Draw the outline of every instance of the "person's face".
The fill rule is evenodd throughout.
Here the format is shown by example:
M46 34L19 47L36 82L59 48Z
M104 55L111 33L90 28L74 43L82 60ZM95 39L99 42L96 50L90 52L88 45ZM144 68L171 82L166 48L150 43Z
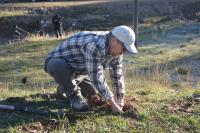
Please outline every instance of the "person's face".
M118 40L117 38L113 37L111 37L109 41L109 46L108 47L110 54L114 57L116 57L122 55L126 50L126 49L123 43Z

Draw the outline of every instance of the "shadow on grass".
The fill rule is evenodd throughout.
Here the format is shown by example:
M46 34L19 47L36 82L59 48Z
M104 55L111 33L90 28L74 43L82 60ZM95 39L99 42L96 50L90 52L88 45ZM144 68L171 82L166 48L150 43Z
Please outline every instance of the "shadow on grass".
M54 117L56 116L51 116L51 114L45 113L51 110L60 109L68 109L69 105L67 104L66 99L61 99L57 100L48 98L50 97L46 94L41 94L37 93L39 94L31 95L28 97L8 97L7 99L0 101L0 104L3 105L9 105L14 106L17 108L16 109L12 111L8 109L9 110L0 110L0 114L1 118L0 123L0 128L5 129L11 127L9 126L15 127L13 126L19 125L23 123L27 123L44 119L51 119L49 118ZM43 111L44 114L40 113ZM32 109L32 111L29 110Z
M0 101L0 105L8 105L13 107L14 105L15 109L11 109L9 108L5 109L0 108L0 117L1 115L0 124L0 129L7 129L10 127L20 126L26 124L24 125L29 125L29 123L33 123L38 122L45 123L53 119L63 121L65 118L65 122L69 125L73 125L76 124L77 120L83 120L83 119L88 117L88 115L97 116L109 114L111 114L111 112L107 110L105 113L104 108L98 108L100 109L94 111L90 110L86 112L74 112L68 107L70 107L68 99L64 98L55 98L58 97L54 94L44 94L36 93L38 94L31 95L27 97L8 97L7 99ZM127 114L124 115L127 116Z
M98 106L97 108L90 108L92 109L86 112L74 112L69 109L69 104L67 104L66 99L59 99L55 100L56 95L50 94L44 94L36 93L38 94L31 95L27 97L9 97L6 99L0 102L1 105L12 105L16 107L16 110L10 111L12 110L0 110L0 114L1 118L0 121L0 129L6 130L10 127L21 126L23 127L30 126L30 124L35 124L37 126L38 122L43 124L41 125L45 125L44 123L52 122L52 120L55 121L59 121L64 122L68 127L77 123L77 121L87 119L89 115L90 116L95 119L97 116L110 115L120 116L124 118L131 118L137 120L141 119L140 118L136 110L133 110L133 108L131 105L127 105L124 109L126 110L124 113L120 114L113 114L108 106L105 106L106 104L102 106ZM57 108L58 110L56 113L61 114L61 112L59 113L59 109L65 109L66 114L62 115L57 115L48 114L48 111L56 110ZM23 108L26 107L28 108Z

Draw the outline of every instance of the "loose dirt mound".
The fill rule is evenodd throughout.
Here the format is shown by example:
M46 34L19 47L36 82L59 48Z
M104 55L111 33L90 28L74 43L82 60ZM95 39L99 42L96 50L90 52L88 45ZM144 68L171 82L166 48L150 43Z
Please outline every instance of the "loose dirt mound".
M139 118L137 106L135 103L136 99L134 98L127 98L129 99L125 99L125 104L123 108L123 112L125 113L121 114L127 116L125 117L130 117L136 119L138 119ZM94 108L100 106L102 106L104 110L111 112L111 108L109 104L107 104L105 100L104 100L98 95L93 95L92 97L88 98L88 101L91 107Z
M106 102L106 101L102 99L102 97L98 95L92 95L91 97L87 97L88 101L89 104L91 108L95 108L97 106L102 106L107 103Z
M23 125L22 127L22 131L24 131L30 133L43 132L44 130L44 128L42 124L40 123L42 122L34 122L36 123L31 123L27 125Z
M55 119L51 119L47 121L40 121L28 124L26 124L22 125L22 129L20 129L24 132L31 133L38 133L45 132L49 132L61 127L62 125L62 128L64 123L64 127L67 127L68 126L66 122L65 123L63 122L58 121Z
M190 97L184 97L177 101L174 101L170 104L164 107L164 111L165 110L169 112L177 112L186 113L190 113L194 112L194 105L198 103L199 103L200 95L193 95Z

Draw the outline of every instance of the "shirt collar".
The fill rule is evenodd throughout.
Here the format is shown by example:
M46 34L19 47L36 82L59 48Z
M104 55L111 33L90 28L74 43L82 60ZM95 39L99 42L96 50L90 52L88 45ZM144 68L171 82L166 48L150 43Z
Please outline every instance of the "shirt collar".
M110 52L108 48L109 42L109 34L110 33L106 34L106 46L105 44L106 48L105 46L106 53L106 57L107 57L111 56Z

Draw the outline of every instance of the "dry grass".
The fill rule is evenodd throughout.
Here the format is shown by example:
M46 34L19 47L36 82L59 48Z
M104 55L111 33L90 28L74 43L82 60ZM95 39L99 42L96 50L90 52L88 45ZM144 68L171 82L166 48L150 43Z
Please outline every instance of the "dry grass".
M103 3L111 1L112 0L106 1L108 0L102 0L98 1L99 0L95 1L84 1L68 2L70 1L66 2L43 2L29 3L31 2L27 3L12 3L4 4L0 4L0 9L3 10L17 10L17 9L19 10L33 8L39 8L43 7L44 8L55 9L61 7L70 7L75 6L88 5L92 4Z
M47 34L43 35L37 34L31 34L31 35L26 37L25 40L26 41L40 41L49 40L47 41L52 40L60 40L65 39L77 32L80 32L78 31L69 31L65 33L62 33L62 38L58 38L55 36L54 36Z

